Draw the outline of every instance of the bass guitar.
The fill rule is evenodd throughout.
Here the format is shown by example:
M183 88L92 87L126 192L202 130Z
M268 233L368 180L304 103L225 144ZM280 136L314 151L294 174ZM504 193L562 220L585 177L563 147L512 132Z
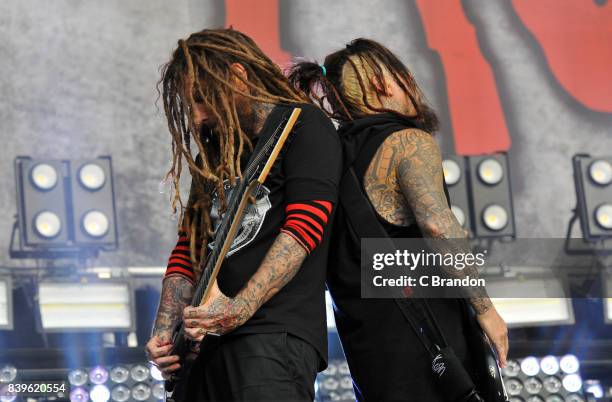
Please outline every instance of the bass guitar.
M241 180L237 183L230 196L227 208L214 236L214 249L209 252L194 292L191 306L200 306L208 300L223 262L230 248L244 216L245 209L257 193L266 179L285 144L301 112L301 108L295 108L282 118L280 123L267 139L262 138L256 147ZM220 334L207 333L199 344L199 357L188 359L195 347L194 342L185 338L184 328L182 320L173 332L173 346L171 355L178 355L181 363L181 368L165 381L166 401L171 402L189 402L185 400L188 374L197 359L205 359L219 345Z

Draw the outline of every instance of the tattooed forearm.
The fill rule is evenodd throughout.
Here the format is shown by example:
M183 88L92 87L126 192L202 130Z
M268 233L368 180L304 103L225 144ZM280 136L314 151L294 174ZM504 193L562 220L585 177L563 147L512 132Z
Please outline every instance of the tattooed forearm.
M307 255L305 250L290 236L284 233L280 233L266 255L261 265L245 286L239 293L236 298L241 299L250 310L254 312L283 288L296 274Z
M471 249L466 234L449 207L443 190L443 177L440 151L436 142L429 134L418 130L406 130L396 134L404 151L397 161L397 176L399 184L417 223L421 229L425 238L432 240L427 243L434 252L445 254L469 253ZM469 289L468 298L479 315L486 312L492 305L484 287L475 287ZM457 269L452 266L445 266L441 267L447 275L457 278L468 276L475 279L479 275L475 265L468 265L463 269Z
M253 316L260 306L272 297L295 276L306 256L306 251L290 236L280 232L267 253L258 269L243 288L233 297L226 297L217 286L215 281L211 289L209 298L202 306L185 308L184 315L187 335L195 340L209 332L223 334L230 332L241 326Z
M181 275L170 275L163 280L161 296L156 318L153 329L152 335L158 337L163 341L170 341L173 330L182 318L183 309L192 302L193 292L193 284Z

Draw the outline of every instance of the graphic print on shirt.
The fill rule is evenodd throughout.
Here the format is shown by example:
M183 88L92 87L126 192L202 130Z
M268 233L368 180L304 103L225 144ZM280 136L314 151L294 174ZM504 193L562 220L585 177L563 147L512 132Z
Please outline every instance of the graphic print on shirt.
M258 190L255 198L256 200L255 204L247 204L241 224L227 254L228 257L246 246L253 241L259 232L263 224L266 214L272 206L269 198L270 190L262 184ZM219 214L220 204L217 191L215 192L212 199L211 218L215 236L224 214ZM224 189L226 196L226 200L230 200L234 187L230 185L228 180L225 180ZM208 245L209 249L214 249L216 243L212 240Z

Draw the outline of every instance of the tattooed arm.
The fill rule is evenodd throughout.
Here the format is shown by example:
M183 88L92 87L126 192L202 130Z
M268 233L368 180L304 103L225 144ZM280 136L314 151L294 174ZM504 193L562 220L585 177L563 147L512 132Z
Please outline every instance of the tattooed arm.
M193 284L182 275L174 274L170 274L164 278L162 285L162 290L157 315L151 337L146 346L145 349L149 359L158 366L164 377L180 368L179 359L178 355L173 355L169 356L173 346L171 340L174 328L181 321L183 308L191 302L193 293Z
M454 254L472 252L464 231L449 207L444 193L442 163L439 147L431 135L423 131L411 129L398 132L393 134L386 145L396 147L396 172L400 188L405 197L417 223L426 239L431 239L428 243L434 251L443 254L450 253ZM501 367L505 366L508 347L507 326L494 307L484 287L471 287L467 296L477 313L478 320L483 329L498 351ZM468 275L472 278L478 278L478 271L474 265L467 265L461 270L444 264L441 268L452 277L464 277Z
M397 148L395 167L400 188L417 223L426 239L433 239L428 244L435 252L444 253L470 253L470 245L461 226L448 206L443 187L442 161L438 145L430 134L422 131L412 129L394 133L386 145ZM477 313L482 314L491 308L492 304L484 288L472 288L472 293L469 298ZM471 265L461 270L451 266L441 266L450 277L463 277L468 275L472 278L478 277L478 272L475 266Z
M162 290L156 318L151 336L156 336L162 341L170 341L173 330L182 318L182 313L184 308L189 305L193 297L194 288L192 283L183 276L175 274L165 277L162 284Z
M291 236L281 232L277 237L264 258L260 266L247 283L235 297L231 298L224 295L215 284L211 290L211 294L207 302L202 306L185 308L183 317L185 324L185 332L190 339L199 341L208 332L223 334L230 332L243 324L266 302L282 289L296 274L307 255L305 249Z

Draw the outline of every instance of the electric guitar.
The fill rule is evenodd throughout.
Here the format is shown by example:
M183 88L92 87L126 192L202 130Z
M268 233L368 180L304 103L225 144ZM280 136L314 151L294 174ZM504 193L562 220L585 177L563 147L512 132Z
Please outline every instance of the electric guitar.
M491 343L480 326L475 317L475 313L470 306L465 306L470 309L469 313L471 316L468 340L473 356L476 380L481 396L487 401L496 402L504 402L508 401L508 397L503 380L501 371L498 364L497 356Z
M215 248L209 252L196 287L191 305L195 307L204 304L210 296L218 274L242 221L247 204L258 192L260 187L265 181L290 134L301 112L301 108L294 108L288 117L283 117L279 125L261 147L257 146L240 181L236 185L230 197L226 211L216 231L214 239ZM185 337L184 328L182 320L173 333L173 347L171 355L178 355L181 363L181 368L165 381L166 401L171 402L187 402L185 398L188 374L197 359L187 359L196 344ZM198 359L205 359L218 346L220 339L220 334L207 333L200 343Z

